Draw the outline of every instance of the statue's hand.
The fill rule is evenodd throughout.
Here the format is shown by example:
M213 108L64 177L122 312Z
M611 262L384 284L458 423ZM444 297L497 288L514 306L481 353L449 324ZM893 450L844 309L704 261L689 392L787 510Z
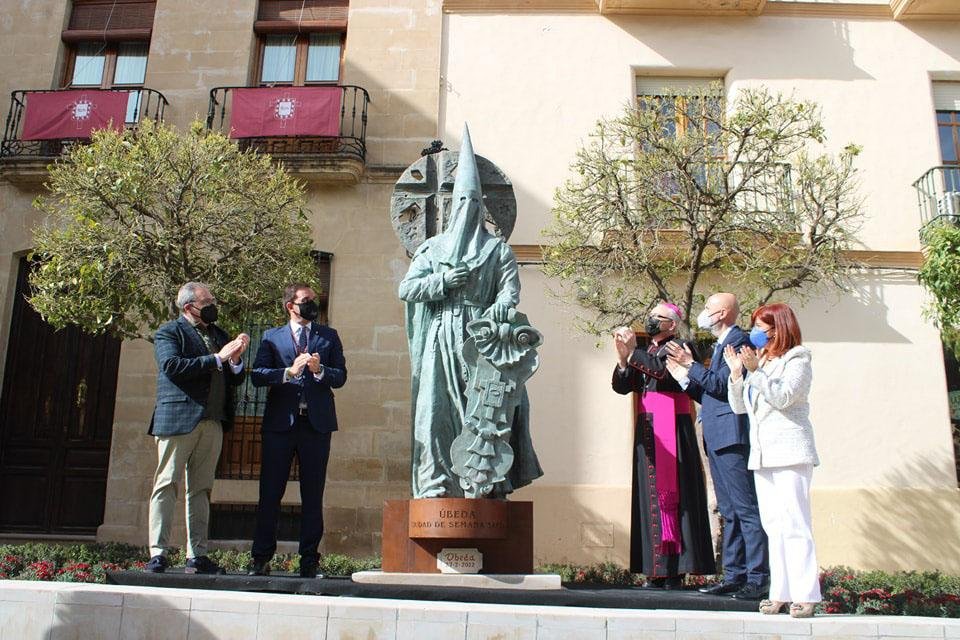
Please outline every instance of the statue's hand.
M499 323L508 322L510 313L512 309L509 305L501 303L495 303L488 308L485 314L496 322Z
M461 265L443 273L443 280L444 288L448 290L460 288L465 285L469 277L470 272L468 267Z

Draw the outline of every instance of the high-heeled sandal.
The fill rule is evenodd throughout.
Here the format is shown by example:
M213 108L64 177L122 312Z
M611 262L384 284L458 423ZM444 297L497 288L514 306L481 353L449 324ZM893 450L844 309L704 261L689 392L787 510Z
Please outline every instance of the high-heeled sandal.
M759 604L759 612L763 614L771 615L780 613L782 610L788 603L779 601L773 601L768 599L764 599Z
M799 603L795 602L790 605L790 616L794 618L808 618L813 617L816 604L814 603Z

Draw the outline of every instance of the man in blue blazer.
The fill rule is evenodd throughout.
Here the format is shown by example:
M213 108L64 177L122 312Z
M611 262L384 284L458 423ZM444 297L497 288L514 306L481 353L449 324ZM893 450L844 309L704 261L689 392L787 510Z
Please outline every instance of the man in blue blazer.
M749 426L747 416L734 414L727 400L727 385L730 371L723 357L723 350L728 344L737 349L749 342L747 334L736 325L739 309L736 297L729 293L716 293L708 298L697 320L699 328L709 330L717 338L709 368L695 361L689 353L675 345L667 345L673 374L682 366L688 380L687 391L700 402L704 444L708 457L719 510L724 521L722 552L724 579L722 583L699 590L714 595L731 594L737 599L758 600L764 598L769 576L766 536L761 525L752 472L746 467L749 454Z
M158 463L149 508L149 542L151 558L145 570L162 573L168 566L167 553L179 478L186 473L187 573L221 573L220 567L206 556L209 518L209 501L222 444L223 433L232 427L234 412L234 389L244 380L244 369L240 357L247 347L250 338L242 333L232 340L215 323L218 314L215 299L206 284L190 282L183 285L178 292L177 305L182 312L180 317L159 327L154 336L155 355L158 368L156 405L148 432L154 436L158 449Z
M277 524L281 499L285 491L294 454L299 460L301 504L300 543L300 576L316 577L319 557L318 547L323 534L322 500L332 432L338 429L332 389L343 387L347 374L341 341L336 331L315 321L319 314L316 293L309 285L298 283L286 287L283 300L290 322L265 332L253 365L252 378L253 385L269 387L262 425L262 457L259 501L252 550L253 561L249 571L250 575L264 575L270 572L269 563L276 550Z

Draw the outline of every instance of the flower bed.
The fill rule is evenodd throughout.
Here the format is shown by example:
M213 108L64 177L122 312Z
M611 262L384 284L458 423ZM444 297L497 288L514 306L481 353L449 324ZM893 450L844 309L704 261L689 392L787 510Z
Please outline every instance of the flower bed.
M844 567L834 567L821 571L822 602L818 608L818 613L889 615L909 615L960 618L960 577L944 575L938 572L906 572L888 573L880 571L857 571ZM548 564L539 568L540 573L558 573L564 583L600 584L635 586L644 583L644 576L630 572L612 563L602 563L590 566L563 564ZM693 588L716 582L719 576L698 576L688 575L685 579L685 587Z
M54 544L26 543L14 545L0 545L0 579L35 580L77 582L106 582L106 572L127 569L142 570L149 558L148 550L144 547L116 543L60 545ZM319 571L327 576L349 576L352 572L379 567L379 558L356 559L337 554L322 555ZM235 572L245 571L251 562L250 553L231 550L212 550L208 556L228 571ZM271 563L274 570L295 572L299 571L299 556L295 554L277 554ZM168 556L172 566L182 566L186 560L183 550L176 550Z
M910 615L960 618L960 577L943 575L938 572L900 572L891 574L879 571L855 571L842 567L826 569L821 574L821 584L824 600L820 608L824 613L847 613L885 615Z

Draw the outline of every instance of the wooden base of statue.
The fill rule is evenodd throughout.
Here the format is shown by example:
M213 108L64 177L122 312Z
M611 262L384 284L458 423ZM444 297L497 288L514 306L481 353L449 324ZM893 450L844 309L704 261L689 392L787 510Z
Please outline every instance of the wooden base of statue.
M483 554L481 574L531 574L533 570L533 502L517 502L489 499L443 498L422 499L386 501L384 505L382 535L382 568L384 572L412 573L439 573L437 557L444 548L459 548L476 549Z

